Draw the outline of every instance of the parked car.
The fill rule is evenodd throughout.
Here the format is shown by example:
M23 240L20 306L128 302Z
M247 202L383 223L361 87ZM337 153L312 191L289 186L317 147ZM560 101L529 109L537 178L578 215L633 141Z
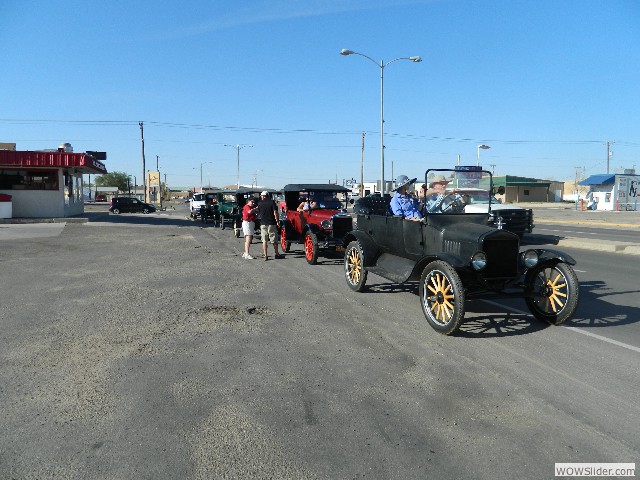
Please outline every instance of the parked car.
M190 208L190 217L196 220L200 213L202 207L205 203L205 193L193 193L189 200Z
M281 246L283 251L290 252L291 242L303 242L306 260L310 264L316 264L320 251L326 250L344 252L344 235L352 229L352 216L346 212L346 203L338 198L338 194L350 191L347 188L333 184L290 184L283 187L284 201L280 203L281 215ZM311 203L314 207L302 213L296 210L305 197L310 197Z
M155 205L142 202L136 198L128 197L113 197L110 203L109 212L116 214L125 213L142 213L146 214L155 212L156 208Z
M199 216L203 211L205 215L202 220L205 222L210 218L224 230L230 221L235 227L238 215L238 206L236 198L236 190L222 190L218 191L205 193L205 199L200 209ZM236 230L236 236L239 236L239 231Z
M465 300L470 298L523 297L527 306L535 318L558 325L570 318L578 306L579 292L578 280L572 267L576 262L572 257L560 251L535 248L520 251L520 239L516 234L487 224L486 213L465 213L464 202L459 194L453 193L445 197L438 213L426 213L422 221L410 221L390 213L388 197L366 197L357 201L353 208L357 218L356 228L344 237L345 248L344 269L347 284L352 290L360 292L365 289L368 271L397 283L419 280L419 299L425 319L438 333L451 334L458 330L465 315Z
M221 215L220 209L218 203L218 197L217 192L206 192L204 195L204 203L200 206L200 210L199 215L203 223L206 223L210 220L214 222L214 226L222 226Z
M501 222L502 228L515 233L522 238L524 233L531 233L534 227L533 217L533 213L532 209L527 209L514 205L503 204L498 200L488 191L481 188L464 188L460 189L454 189L450 191L461 195L465 201L465 213L484 213L488 215L488 224L496 226Z
M107 200L107 196L104 194L99 194L95 196L95 202L106 202Z

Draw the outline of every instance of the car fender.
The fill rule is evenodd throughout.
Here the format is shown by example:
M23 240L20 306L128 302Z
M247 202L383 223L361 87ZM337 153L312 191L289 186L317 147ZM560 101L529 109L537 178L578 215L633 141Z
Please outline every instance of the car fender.
M319 226L315 224L305 224L302 233L303 238L308 231L317 235L321 232L321 230Z
M369 235L362 231L357 230L353 230L348 232L343 239L343 245L345 248L353 241L358 241L363 249L364 257L364 267L370 267L375 265L377 259L382 252L375 242L371 239Z
M466 260L460 256L451 253L444 252L430 255L423 257L418 261L416 263L410 279L414 280L419 279L424 269L429 263L439 260L445 262L453 267L457 271L463 270L468 268L470 264L468 260Z
M577 263L573 257L566 253L557 250L549 249L530 249L535 251L538 255L539 263L556 263L561 262L566 263L573 266Z

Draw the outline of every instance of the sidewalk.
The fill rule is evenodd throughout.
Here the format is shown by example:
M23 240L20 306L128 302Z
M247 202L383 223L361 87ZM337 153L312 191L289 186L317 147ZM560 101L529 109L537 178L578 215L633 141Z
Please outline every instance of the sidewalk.
M581 211L576 209L574 204L562 203L516 203L521 207L534 209L534 224L549 224L585 226L608 228L628 229L632 232L640 232L640 212L634 211ZM636 242L629 242L596 240L592 238L569 237L554 240L559 248L564 247L631 255L640 255L640 239ZM536 229L533 230L535 236Z

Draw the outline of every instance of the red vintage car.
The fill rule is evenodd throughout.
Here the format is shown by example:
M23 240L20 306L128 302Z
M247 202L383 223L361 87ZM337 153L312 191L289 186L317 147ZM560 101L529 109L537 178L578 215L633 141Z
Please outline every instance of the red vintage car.
M347 213L345 199L348 188L333 184L290 184L283 187L284 201L280 203L282 228L281 233L281 248L288 253L292 242L300 242L304 244L305 256L308 264L316 264L320 251L324 250L336 252L344 252L344 244L343 240L347 233L352 230L352 215Z

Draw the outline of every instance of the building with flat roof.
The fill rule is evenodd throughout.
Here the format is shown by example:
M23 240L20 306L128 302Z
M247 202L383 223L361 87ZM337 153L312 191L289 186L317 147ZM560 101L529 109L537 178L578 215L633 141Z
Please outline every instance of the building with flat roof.
M54 218L75 216L84 213L83 184L83 174L106 174L107 170L104 164L89 153L72 153L70 145L65 144L56 151L30 151L0 150L0 194L10 195L12 204L12 218Z

